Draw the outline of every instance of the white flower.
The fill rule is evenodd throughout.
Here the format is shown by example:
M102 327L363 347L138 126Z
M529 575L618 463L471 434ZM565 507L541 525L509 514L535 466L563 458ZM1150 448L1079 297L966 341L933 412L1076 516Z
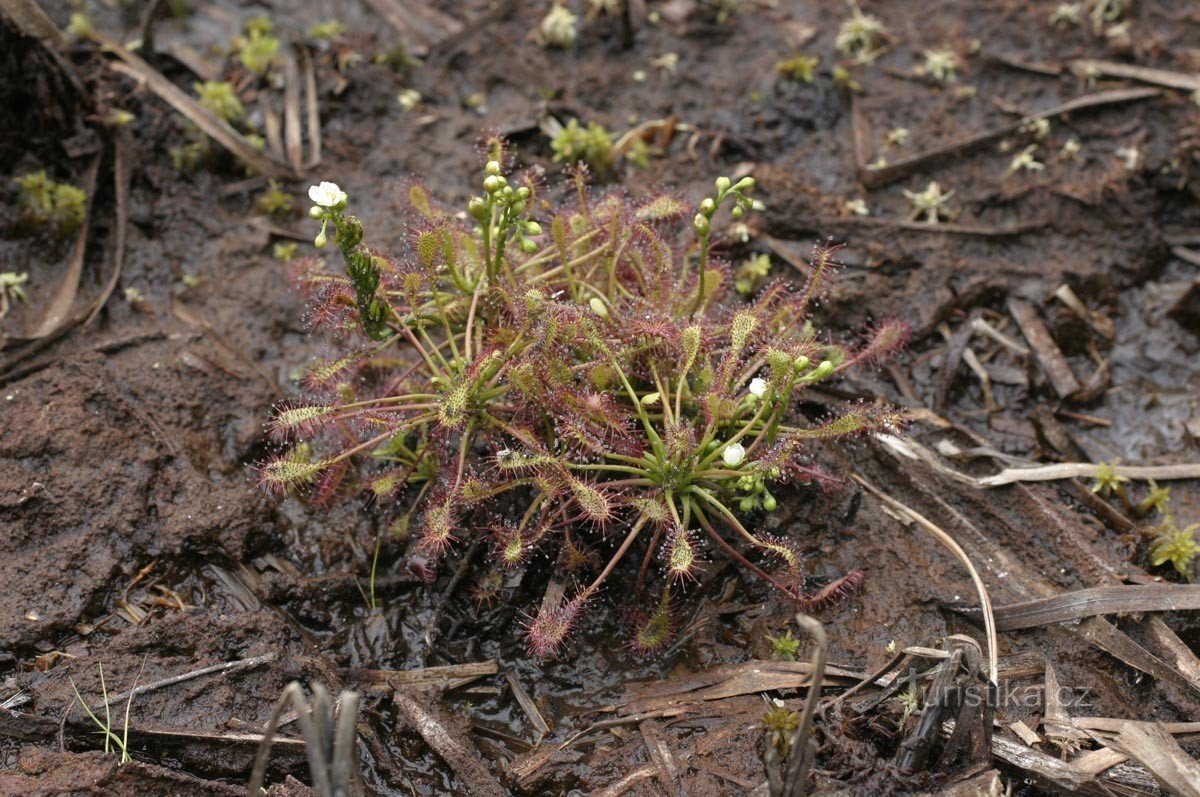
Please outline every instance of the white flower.
M730 467L736 467L741 464L745 456L745 448L739 443L732 443L725 447L722 453L722 458L725 464Z
M332 208L345 203L348 199L348 195L335 183L324 181L318 185L310 186L308 193L309 198L318 206Z
M767 388L767 384L764 379L755 377L757 378L752 379L748 388L749 393L757 398L763 397Z

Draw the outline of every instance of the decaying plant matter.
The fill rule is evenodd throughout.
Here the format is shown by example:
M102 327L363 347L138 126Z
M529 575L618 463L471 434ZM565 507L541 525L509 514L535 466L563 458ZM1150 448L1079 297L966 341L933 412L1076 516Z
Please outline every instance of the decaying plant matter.
M314 399L279 408L272 431L293 446L261 467L262 483L279 491L304 488L320 502L339 492L363 490L396 517L394 529L418 533L419 548L432 564L462 538L491 537L495 571L523 567L535 552L553 550L576 584L558 605L543 606L528 623L528 646L541 657L557 653L580 613L631 550L643 558L633 590L646 607L633 646L653 651L669 640L671 603L713 548L739 562L809 610L838 596L862 580L856 572L814 594L807 593L801 555L792 541L759 530L761 513L775 510L774 484L828 481L810 458L811 445L898 424L897 412L880 404L857 403L815 424L791 411L806 387L887 355L905 342L907 329L899 323L880 324L862 347L853 350L823 342L810 322L810 310L836 269L834 246L815 247L809 281L799 290L781 282L767 284L747 302L735 296L729 266L713 255L714 220L723 205L737 218L761 205L750 197L754 180L721 178L693 215L684 201L666 194L636 203L617 193L590 197L582 171L576 174L571 205L545 213L538 172L506 177L504 143L488 141L483 192L468 202L469 225L437 206L420 185L411 186L408 246L399 258L371 249L342 189L329 182L311 189L320 247L332 240L346 262L344 274L310 261L298 278L312 298L312 324L342 334L346 354L311 368L304 380ZM487 599L502 580L482 575L477 593ZM605 549L609 558L590 579L583 574ZM642 597L655 581L659 597ZM691 236L681 221L691 216Z

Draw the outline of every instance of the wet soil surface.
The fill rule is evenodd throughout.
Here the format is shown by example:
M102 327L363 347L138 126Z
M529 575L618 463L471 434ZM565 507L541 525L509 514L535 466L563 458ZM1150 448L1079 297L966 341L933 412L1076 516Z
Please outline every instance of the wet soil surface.
M507 604L481 610L452 581L465 550L428 586L415 577L372 506L355 500L324 510L257 491L251 466L265 455L263 424L274 402L296 393L296 369L333 348L305 331L304 309L272 247L296 239L307 254L312 227L300 212L267 219L255 207L268 185L219 152L194 171L176 169L169 151L190 140L186 123L91 44L74 44L58 61L5 25L1 61L0 270L30 275L1 328L11 339L0 359L0 794L243 794L260 730L290 680L363 690L361 770L369 794L496 794L455 757L434 751L387 694L370 691L367 672L497 660L502 673L420 699L511 794L597 794L652 762L644 725L593 734L535 767L530 758L604 718L633 682L688 678L711 667L771 656L765 637L782 633L794 609L735 567L714 567L687 595L680 641L654 660L628 650L625 606L604 598L559 662L535 663L521 648L521 612ZM1200 72L1200 12L1186 4L1143 0L1115 24L1049 25L1057 2L863 3L888 24L892 39L874 64L848 66L855 88L835 76L834 36L849 10L838 3L745 1L724 21L704 2L638 2L632 46L623 46L619 21L602 15L584 25L570 52L546 51L531 39L548 3L434 3L461 27L435 17L421 36L395 33L377 11L390 3L189 3L191 16L156 22L154 67L187 90L205 67L240 75L219 53L250 17L267 13L290 39L334 15L347 26L336 44L313 47L324 146L320 165L303 179L280 182L302 211L309 182L336 179L382 246L398 245L402 180L415 175L446 202L462 204L479 169L478 135L499 129L557 186L561 173L537 124L548 113L624 129L672 116L683 126L644 170L622 162L608 182L635 196L663 186L696 200L719 173L753 172L768 208L728 255L770 254L776 274L799 276L815 239L846 240L844 273L819 312L832 335L850 339L881 318L903 318L914 330L909 350L892 365L834 386L824 399L877 395L919 412L908 434L926 445L988 446L1017 458L1194 462L1199 431L1200 105L1180 89L1053 118L1048 129L1003 130L1083 94L1145 85L1070 72L1070 60L1090 57L1191 74ZM860 592L818 613L829 632L831 662L866 673L882 665L889 643L938 647L948 634L978 635L970 580L955 559L849 482L828 494L792 490L768 523L804 548L814 588L856 568L867 574ZM866 443L822 455L833 470L852 470L968 541L997 605L1145 573L1147 541L1062 484L973 491ZM104 293L119 230L113 151L118 137L131 174L124 260L116 289L91 322L29 345L72 261L71 245L21 222L12 178L39 169L80 186L100 159L76 309ZM686 762L675 786L645 777L609 794L737 794L764 781L761 698L663 720L666 743ZM1196 718L1196 692L1146 676L1058 626L1001 634L1001 655L1035 653L1054 664L1060 682L1088 690L1087 714L1173 721ZM856 793L916 792L946 780L944 771L897 778L886 763L900 740L894 720L825 726L817 777ZM260 663L140 693L130 705L129 765L104 752L74 695L101 706L100 666L109 695L212 665L249 659ZM1024 300L1045 323L1082 390L1060 397L1012 318L1011 299ZM284 744L271 755L272 794L307 794L303 749ZM139 36L140 9L85 2L96 28L122 42ZM909 198L933 180L954 193L938 228L911 224ZM434 42L421 67L400 73L372 61L402 40ZM1019 345L973 337L971 353L991 375L988 394L963 356L964 330L982 320ZM822 58L811 86L780 79L774 65L799 50ZM955 49L958 80L943 84L919 73L926 49ZM993 140L893 171L869 170L994 130ZM1194 484L1175 482L1171 501L1181 526L1200 520ZM540 597L549 569L536 563L513 590L524 606ZM282 108L282 91L244 83L246 106ZM1200 623L1184 612L1164 619L1195 650ZM1053 295L1066 284L1100 320L1083 321ZM528 692L550 728L544 734L514 696L513 682ZM1040 169L1007 174L1014 155L1033 144ZM362 594L381 538L374 610ZM116 107L136 117L120 130L100 123ZM1045 788L1007 770L1018 794ZM1036 725L1037 706L1000 715ZM45 3L52 19L66 26L67 3ZM422 96L411 111L396 101L405 88ZM979 476L1000 463L955 464ZM1059 156L1069 140L1081 145L1074 160ZM846 203L859 198L871 214L855 215ZM1119 625L1141 639L1138 617Z

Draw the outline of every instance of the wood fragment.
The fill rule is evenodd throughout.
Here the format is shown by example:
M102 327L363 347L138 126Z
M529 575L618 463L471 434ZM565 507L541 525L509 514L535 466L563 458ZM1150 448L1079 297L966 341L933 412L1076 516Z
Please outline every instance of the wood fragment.
M465 784L466 793L478 797L506 797L507 791L494 776L479 754L469 742L455 734L434 713L427 709L422 700L407 691L397 691L394 698L395 704L407 718L410 724Z
M675 760L666 736L661 726L654 719L646 719L638 726L650 757L656 768L659 780L665 790L670 797L676 797L680 794L679 787L679 768Z
M538 707L511 670L505 670L505 677L513 694L521 708L534 726L538 734L534 744L540 743L541 739L550 733L552 729L541 713Z
M427 689L443 691L459 687L483 677L497 674L499 670L498 661L492 660L405 670L379 670L355 668L339 670L339 676L373 690L398 690Z
M1178 258L1193 265L1200 266L1200 251L1196 251L1182 246L1176 246L1171 249L1171 253Z
M1036 745L1042 741L1040 736L1023 722L1019 720L1012 723L1007 727L1023 741L1030 746Z
M1155 723L1130 722L1118 733L1116 741L1123 750L1138 761L1152 773L1165 790L1180 797L1200 797L1200 764L1186 754L1172 736Z
M1071 370L1061 350L1054 341L1045 325L1037 315L1032 306L1021 300L1014 297L1007 302L1009 309L1059 397L1065 399L1080 390L1080 384Z

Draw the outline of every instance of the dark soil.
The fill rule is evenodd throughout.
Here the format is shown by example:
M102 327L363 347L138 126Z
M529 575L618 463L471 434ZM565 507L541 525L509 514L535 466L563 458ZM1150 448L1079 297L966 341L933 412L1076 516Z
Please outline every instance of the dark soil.
M0 324L9 341L0 359L0 692L27 720L0 719L0 794L242 794L256 746L196 735L259 731L288 681L361 689L362 673L494 659L532 694L559 742L591 724L631 680L681 678L716 665L770 655L764 637L783 632L794 609L735 567L714 568L687 596L688 632L664 657L643 660L627 649L624 607L603 599L561 661L539 665L524 654L515 606L478 610L463 589L445 598L459 558L429 587L409 572L401 544L382 544L375 611L362 598L383 521L359 500L322 510L256 490L251 466L264 455L263 424L273 403L295 391L294 370L331 347L305 331L305 309L271 250L281 228L306 241L313 229L300 213L263 224L253 201L267 186L222 154L192 173L175 169L168 152L188 139L184 121L89 44L71 45L60 60L0 23L0 271L28 272L27 295ZM1177 247L1200 244L1200 109L1182 90L1054 119L1037 155L1046 168L1005 177L1012 156L1036 139L1024 132L921 165L892 183L868 189L860 167L882 155L894 163L1124 81L1086 85L1064 67L1073 58L1112 59L1194 75L1200 71L1200 11L1186 3L1140 0L1129 13L1126 37L1047 25L1057 2L863 3L887 22L895 43L875 64L852 68L859 92L835 83L833 38L848 9L837 2L746 2L723 24L704 3L646 1L660 23L639 22L631 48L623 48L618 21L603 17L585 26L571 52L544 51L529 38L549 3L434 3L466 24L407 75L370 62L397 42L370 4L299 2L263 6L192 2L192 17L155 24L157 49L184 43L211 63L248 17L267 12L291 38L334 14L348 26L340 48L364 55L342 80L323 49L316 59L325 155L308 179L282 183L303 211L308 183L336 179L381 247L398 244L402 180L415 175L446 202L461 204L480 170L476 141L485 128L510 135L522 164L542 164L554 186L561 172L536 124L543 113L598 121L615 130L669 115L688 125L645 170L622 164L609 182L636 196L663 185L696 200L719 173L753 172L768 208L730 257L763 250L787 277L819 237L846 240L844 274L820 311L833 335L851 338L879 319L900 317L914 329L909 350L893 365L835 386L824 399L878 395L910 408L928 407L954 425L915 421L909 433L924 444L989 445L1013 456L1163 463L1197 460L1200 327L1177 303L1196 286L1196 266ZM975 596L964 569L918 529L904 527L849 481L828 495L794 490L769 522L804 547L814 588L857 568L868 577L859 594L820 612L835 663L865 672L883 664L888 643L937 647L947 634L981 635L969 613ZM1146 539L1082 502L1066 483L972 491L866 444L824 455L841 474L854 470L958 536L975 554L997 605L1146 573ZM118 286L96 318L47 343L15 345L35 330L66 270L71 246L19 220L13 178L38 169L80 185L94 156L101 162L76 309L99 296L112 270L118 223L112 151L119 135L132 165L125 259ZM1060 682L1089 690L1085 714L1170 721L1197 717L1197 693L1143 675L1060 626L1001 635L1002 656L1033 652L1053 663ZM368 692L360 718L361 766L369 794L486 794L430 748L386 698ZM733 795L764 780L760 700L747 698L726 715L663 721L672 746L694 746L681 793ZM1034 360L978 337L973 346L992 371L993 408L954 348L955 337L977 317L1021 340L1007 307L1014 296L1035 306L1082 384L1097 374L1086 400L1060 400ZM500 780L537 734L501 675L428 700L476 745ZM897 779L885 761L898 744L879 728L851 722L825 728L818 777L861 794L921 791L951 776L937 772ZM593 736L511 793L598 793L650 759L640 735ZM103 752L71 688L98 702L102 664L109 694L209 665L270 654L263 665L152 691L131 702L130 766ZM912 229L904 190L922 191L931 179L954 191L955 230ZM307 763L294 746L272 754L272 794L305 793ZM925 50L947 45L960 53L959 81L945 86L911 74ZM137 37L140 11L86 2L96 28L121 41ZM1063 283L1116 327L1109 342L1052 298ZM779 80L774 65L797 49L822 57L813 86ZM1172 499L1181 526L1200 521L1195 484L1174 482ZM197 76L163 53L151 63L188 91ZM1184 612L1164 619L1196 651L1200 622ZM547 576L535 566L518 589L525 604L537 600ZM99 123L115 107L137 117L119 133ZM1047 438L1047 414L1075 448L1058 451ZM1069 137L1083 145L1075 162L1055 158ZM424 97L409 113L396 100L406 86ZM653 777L634 784L627 794L662 794ZM679 55L675 74L651 64L668 51ZM45 2L51 17L65 27L68 3ZM887 131L908 128L907 144L885 148ZM848 215L844 201L864 198L871 216ZM1015 793L1037 789L1014 770ZM432 617L438 630L432 649L423 640ZM1141 639L1137 617L1117 624Z

